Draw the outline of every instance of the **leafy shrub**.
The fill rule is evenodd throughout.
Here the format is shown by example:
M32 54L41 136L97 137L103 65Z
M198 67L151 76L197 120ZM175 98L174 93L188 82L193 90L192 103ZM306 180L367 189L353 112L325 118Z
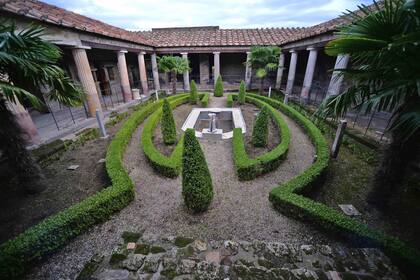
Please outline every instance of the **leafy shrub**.
M246 90L246 86L244 81L242 80L240 84L239 92L238 97L238 101L242 106L245 102Z
M171 145L175 143L177 139L176 131L176 127L174 119L170 105L167 99L165 99L163 103L162 109L161 130L163 136L163 140L166 145Z
M233 98L233 95L231 94L227 96L227 107L233 107L233 100L234 102Z
M206 210L210 204L213 197L213 192L212 181L208 167L202 150L198 141L195 136L195 131L192 129L187 129L184 138L184 147L182 157L182 192L186 206L194 212L202 212Z
M275 170L286 156L290 141L290 133L286 123L276 109L262 101L248 96L246 96L246 101L252 103L261 108L265 105L268 109L271 116L279 128L279 136L281 140L279 144L275 148L268 152L253 159L248 157L245 148L242 132L240 128L235 128L233 132L233 153L235 166L238 177L241 180L251 180L261 175ZM233 98L237 98L237 95L233 95Z
M26 271L31 265L31 263L52 253L64 245L73 238L85 231L95 224L105 221L113 214L128 205L134 199L134 185L123 166L122 159L125 149L133 133L139 124L162 105L161 101L150 104L140 110L134 112L124 124L114 137L108 148L106 156L106 169L112 183L112 185L74 205L46 219L10 240L0 245L0 278L5 279L15 279L22 278Z
M267 145L268 139L268 127L269 115L267 106L263 106L261 110L258 114L254 123L252 134L252 142L255 147L264 147Z
M396 262L404 266L410 270L417 270L420 265L420 253L397 238L390 236L371 228L367 225L359 221L346 216L340 212L304 196L301 194L309 192L312 188L316 186L327 168L329 160L329 148L326 140L319 129L308 119L291 107L279 101L267 98L259 95L251 94L251 96L264 101L270 104L292 118L305 129L315 146L317 157L316 161L309 167L300 174L287 182L275 188L270 192L269 199L277 209L284 213L299 219L303 219L323 228L330 232L343 235L353 241L362 242L371 246L379 246Z
M192 104L196 104L198 99L198 95L197 88L196 84L194 80L191 81L190 90L190 103Z
M210 94L208 93L204 93L204 94L201 100L201 106L204 107L208 107L208 105L210 98Z
M223 86L223 82L222 77L223 76L219 75L216 81L214 92L214 96L217 97L222 97L223 95L223 90L224 92Z

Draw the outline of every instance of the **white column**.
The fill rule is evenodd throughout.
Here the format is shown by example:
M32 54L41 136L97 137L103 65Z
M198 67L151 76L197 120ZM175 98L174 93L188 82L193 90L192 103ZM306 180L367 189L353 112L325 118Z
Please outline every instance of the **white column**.
M251 52L246 52L247 56L246 62L245 79L246 88L249 89L251 85L252 71L252 67L248 63L250 59Z
M188 70L183 73L184 86L184 90L186 91L189 91L190 89L189 72ZM188 53L184 52L186 53L181 53L183 59L186 59L188 62Z
M216 81L220 74L220 52L213 52L214 56L214 83L216 83Z
M280 89L281 85L282 78L284 69L284 65L285 57L284 53L280 53L278 67L279 65L277 72L276 83L275 87L276 89Z
M145 52L141 52L139 53L138 54L138 59L139 69L140 81L142 89L142 93L145 95L149 94L148 93L148 88L146 71L144 55L145 55Z
M159 77L157 61L156 57L156 53L153 53L151 54L152 70L154 82L155 90L160 90L160 86Z
M122 50L117 53L118 55L118 67L120 79L121 87L123 91L124 102L128 102L132 100L132 94L130 86L129 81L127 66L125 56L126 50Z
M317 49L312 47L307 48L308 51L309 49L309 55L307 63L303 85L301 93L301 97L303 98L305 103L309 98L310 96L310 92L312 84L314 72L316 64L317 56Z
M344 78L340 73L339 71L334 71L332 75L330 83L327 92L327 97L334 95L338 95L340 93L340 89ZM339 56L338 54L335 64L334 69L346 69L349 61L350 56L347 54L340 54Z
M89 113L90 117L95 117L97 109L102 110L96 86L93 77L92 73L86 52L86 49L90 49L90 47L77 47L72 50L73 56L77 70L79 79L81 83L83 89L86 95L86 99Z
M286 95L290 95L291 94L293 89L295 76L296 70L297 61L298 55L296 51L294 50L290 50L291 56L290 64L289 68L288 77L286 88Z

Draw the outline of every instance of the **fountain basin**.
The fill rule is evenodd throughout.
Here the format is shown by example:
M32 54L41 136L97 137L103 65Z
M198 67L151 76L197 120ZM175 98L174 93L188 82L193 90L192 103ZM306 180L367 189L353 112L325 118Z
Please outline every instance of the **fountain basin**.
M184 123L181 129L184 131L189 128L194 128L196 137L202 138L221 139L228 139L233 137L233 128L242 128L242 133L246 133L246 127L244 119L240 108L194 108L190 113ZM216 122L216 127L211 131L210 129L211 115L208 114L215 114Z

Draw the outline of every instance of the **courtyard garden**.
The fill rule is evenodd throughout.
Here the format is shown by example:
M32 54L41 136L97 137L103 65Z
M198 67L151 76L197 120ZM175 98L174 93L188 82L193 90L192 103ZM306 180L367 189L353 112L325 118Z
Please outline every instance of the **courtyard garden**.
M170 90L157 91L121 112L113 113L104 125L109 136L101 138L99 128L87 128L65 140L55 141L30 153L25 148L17 125L6 106L6 102L30 102L37 106L40 97L27 91L43 82L52 86L54 98L75 106L83 101L83 92L69 81L62 69L53 66L59 56L59 50L37 37L43 30L35 29L15 35L14 27L2 27L10 35L0 57L5 62L0 74L8 72L10 79L1 81L0 111L5 127L0 135L10 149L2 151L10 158L13 152L19 156L9 164L15 176L4 176L4 201L1 205L0 252L0 279L327 279L414 279L420 268L420 227L411 217L419 213L418 172L415 160L420 123L416 117L418 101L418 77L412 74L393 78L397 83L388 83L381 75L393 76L391 68L409 72L391 52L411 38L387 34L398 42L389 46L373 36L377 27L367 28L369 21L383 22L380 16L376 21L369 16L343 28L340 38L329 43L326 51L332 55L352 53L357 71L349 73L356 83L340 95L328 97L317 109L292 99L281 90L264 90L264 79L279 68L280 47L274 46L252 46L248 62L261 82L257 91L248 89L245 80L234 90L225 90L222 75L218 74L213 90L199 91L193 79L187 91L177 90L177 75L190 71L189 60L171 55L158 57L157 67L170 78ZM384 147L348 128L341 136L338 121L351 106L369 110L392 107L397 111L389 128L394 138L390 146ZM393 186L395 168L401 168L400 155L410 169L396 181L400 188ZM396 13L402 17L405 13L391 5L383 8L383 16ZM408 22L403 32L419 30L417 21L417 30ZM414 16L416 9L410 6L406 16ZM31 76L29 80L18 73L24 70ZM21 58L23 47L33 49ZM409 44L405 50L419 55ZM22 69L14 69L17 60ZM375 47L380 54L371 54ZM41 73L47 76L35 79ZM387 60L378 62L385 55Z

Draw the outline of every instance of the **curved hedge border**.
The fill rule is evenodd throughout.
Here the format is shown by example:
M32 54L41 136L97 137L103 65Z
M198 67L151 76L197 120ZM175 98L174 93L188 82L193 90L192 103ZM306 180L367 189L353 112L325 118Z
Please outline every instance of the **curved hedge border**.
M267 103L258 99L246 95L246 101L260 107L267 106L270 114L278 126L281 141L275 148L268 152L255 158L249 158L246 152L242 132L240 128L235 128L233 132L233 155L237 174L240 180L251 180L261 175L275 170L280 164L285 157L290 143L290 132L286 123L277 110ZM235 98L237 98L237 95L229 95Z
M309 191L317 182L325 170L328 165L329 157L329 148L327 143L321 132L312 122L297 111L279 101L253 94L248 94L254 97L264 101L279 109L299 123L308 133L316 149L317 158L314 164L313 164L302 173L283 184L275 188L270 192L269 199L277 209L284 213L294 216L295 218L304 219L333 233L338 233L343 235L353 241L364 243L382 248L385 252L404 268L410 271L418 272L420 265L420 253L397 238L371 228L366 224L346 216L340 212L333 209L323 204L303 196L302 193Z
M128 174L124 168L122 160L125 149L138 125L148 116L161 106L163 102L159 101L154 103L149 104L145 107L133 113L114 137L108 148L106 158L106 169L112 183L112 185L74 205L48 218L20 234L15 238L0 245L0 279L18 279L23 277L31 263L40 259L53 252L64 245L71 239L82 233L95 224L106 221L111 215L120 210L130 203L134 198L135 191L133 183Z
M208 105L210 98L210 93L204 93L203 96L200 101L201 102L201 106L204 107L208 107Z
M181 170L182 156L183 136L177 144L172 153L169 157L164 155L157 149L153 143L153 135L156 127L161 119L162 113L162 106L154 113L153 113L145 123L141 137L141 141L140 145L144 153L154 170L163 175L167 177L173 178L178 176ZM177 96L171 100L169 102L172 108L174 108L182 104L190 101L189 94L183 94Z

